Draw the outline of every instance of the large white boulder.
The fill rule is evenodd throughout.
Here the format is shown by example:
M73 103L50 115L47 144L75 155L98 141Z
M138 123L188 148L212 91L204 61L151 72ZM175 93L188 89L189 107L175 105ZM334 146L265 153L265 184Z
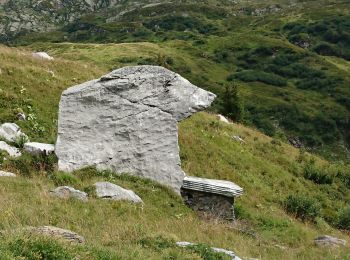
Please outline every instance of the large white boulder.
M39 154L43 154L45 153L47 155L54 153L55 149L55 147L53 144L49 144L33 142L29 142L24 144L24 150L27 151L27 152L35 155Z
M14 158L21 156L21 152L15 147L13 147L9 145L5 142L4 141L0 141L0 151L4 151L7 152L10 157L16 157Z
M96 193L97 197L99 198L115 200L121 200L130 201L136 203L143 203L142 199L131 190L128 190L121 187L112 183L106 182L97 182L99 183L95 183Z
M13 123L5 123L0 126L0 138L2 138L9 142L15 142L17 141L21 138L28 140L28 137L23 133L22 133L20 128L17 124Z
M179 75L164 68L156 66L136 66L119 69L101 78L71 88L65 91L61 98L59 111L58 134L55 151L59 159L59 169L68 172L88 166L95 166L100 169L146 177L172 187L179 192L185 174L181 169L179 153L177 123L196 112L204 109L209 106L215 98L215 95L195 86Z

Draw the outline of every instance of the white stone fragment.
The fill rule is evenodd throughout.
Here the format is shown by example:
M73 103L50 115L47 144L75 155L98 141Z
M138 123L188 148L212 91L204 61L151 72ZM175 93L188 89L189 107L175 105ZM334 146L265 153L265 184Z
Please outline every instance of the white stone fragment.
M62 187L58 187L53 190L49 191L52 195L62 199L66 199L73 198L84 201L88 201L88 197L87 193L80 191L68 186L60 186Z
M13 123L5 123L0 126L0 138L2 138L9 142L15 142L19 140L21 138L25 138L27 141L28 139L28 138L25 134L21 132L20 128L17 124Z
M218 116L219 121L229 124L230 124L230 122L227 118L220 114Z
M59 159L59 169L68 172L89 166L95 166L99 169L140 176L152 179L174 188L178 193L185 175L182 170L179 153L177 122L186 118L196 112L204 109L210 105L215 98L214 94L198 88L179 75L164 68L156 66L135 66L116 70L100 79L91 81L68 89L62 95L59 108L58 137L56 144L56 153Z
M5 142L4 141L0 141L0 151L4 151L8 153L10 157L12 157L16 158L21 156L21 153L18 148L14 147L13 147L9 145Z
M94 184L96 188L96 194L98 198L101 198L115 200L121 200L130 201L136 203L143 203L142 199L131 190L128 190L121 187L117 185L107 182L99 182Z
M29 143L25 143L24 146L24 150L28 152L29 153L36 155L45 153L47 155L54 153L55 149L55 146L52 144L39 143L35 142L31 142Z
M0 177L15 177L17 176L13 173L2 171L0 171Z
M54 60L54 58L50 56L50 55L45 52L34 52L36 53L32 53L32 57L37 59L48 60Z
M234 140L240 143L247 143L239 136L236 135L232 137L233 139Z

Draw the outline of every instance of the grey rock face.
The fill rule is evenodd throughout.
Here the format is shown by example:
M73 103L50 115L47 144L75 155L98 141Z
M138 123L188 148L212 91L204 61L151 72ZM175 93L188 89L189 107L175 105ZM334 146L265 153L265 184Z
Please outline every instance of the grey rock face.
M56 145L56 153L59 159L59 169L65 171L71 171L88 166L95 166L99 169L107 169L115 172L132 174L152 179L169 186L179 191L185 175L181 168L180 163L178 140L177 123L195 113L209 106L215 98L214 94L198 88L179 75L164 68L156 66L136 66L119 69L101 78L71 88L65 91L61 98L59 112L58 137Z
M58 187L55 189L51 191L51 195L55 196L62 199L68 199L73 198L84 201L87 201L88 199L87 193L80 191L68 186L61 186L63 187Z
M9 142L14 142L18 140L19 138L23 138L28 139L28 138L25 134L21 132L20 128L17 124L13 123L5 123L0 126L0 137L4 139Z
M7 144L6 142L0 141L0 151L4 151L7 152L10 157L16 157L14 158L21 156L21 152L15 147L13 147Z
M97 182L99 183L95 183L96 190L96 194L98 198L110 199L113 200L121 200L130 201L136 203L143 203L142 199L131 190L128 190L121 187L117 185L107 182Z
M12 173L8 172L0 171L0 177L16 177L16 175Z
M314 240L314 241L316 245L321 246L333 246L346 245L346 241L345 240L330 236L326 235L318 237Z
M55 146L51 144L39 143L35 142L31 142L29 143L25 143L24 146L24 150L32 154L41 154L45 153L46 155L54 153L55 149Z

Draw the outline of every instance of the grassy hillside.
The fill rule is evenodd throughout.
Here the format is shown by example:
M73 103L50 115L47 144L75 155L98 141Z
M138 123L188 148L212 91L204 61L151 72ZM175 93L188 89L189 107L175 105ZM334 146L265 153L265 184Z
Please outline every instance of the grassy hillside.
M164 259L199 259L204 254L202 249L189 250L181 249L174 246L175 241L185 240L233 250L240 256L267 259L350 259L349 246L331 249L314 247L313 240L317 235L330 234L350 241L348 216L350 197L350 166L343 164L333 164L295 148L275 138L268 137L257 131L238 124L229 125L219 122L214 115L206 112L197 114L181 123L179 129L181 153L183 168L189 175L230 180L245 188L245 195L237 200L236 209L238 220L235 224L222 223L208 219L201 219L183 204L180 198L167 189L147 180L96 172L92 169L85 169L77 172L72 176L55 171L55 162L25 155L18 159L5 161L0 168L18 173L21 177L13 179L0 178L0 226L2 230L16 230L24 226L52 225L76 231L87 239L87 246L77 247L52 241L30 240L16 232L0 242L0 256L6 260L18 256L27 256L31 252L46 252L49 256L51 251L70 259L77 254L82 259L133 259L137 258ZM61 91L74 84L102 75L111 69L129 64L163 62L165 57L174 57L173 67L189 65L192 72L206 71L214 76L219 74L221 66L212 61L203 59L203 63L196 62L186 51L182 42L175 41L161 46L152 43L96 45L72 44L32 45L33 49L45 49L55 56L55 61L50 62L34 60L28 50L1 47L1 99L0 120L19 123L33 141L54 142L56 134L57 107ZM92 199L86 203L75 201L63 201L50 197L48 191L55 186L67 184L90 193L92 184L99 180L107 180L134 190L145 202L144 207L121 202L111 202ZM33 114L28 121L16 122L15 113L21 108L27 115ZM246 142L242 145L233 139L235 135L241 136ZM295 210L300 206L303 210Z
M328 159L349 162L350 102L349 79L350 27L350 7L347 1L334 0L312 1L236 1L182 1L174 3L163 1L153 5L148 1L120 1L106 9L102 7L93 13L83 12L74 19L56 24L56 29L48 33L26 31L11 37L9 41L4 41L11 45L30 45L36 49L48 50L71 60L93 59L94 63L108 69L130 64L161 64L180 73L198 85L214 92L219 96L213 110L226 114L230 113L222 108L225 85L238 84L245 104L245 113L242 121L247 125L255 126L269 136L278 137L282 140L298 141L308 149L321 155ZM114 49L112 43L131 43L120 50ZM90 43L109 43L108 48L98 47ZM77 45L61 44L53 44L66 41L78 43ZM62 12L66 14L71 6L67 5ZM20 1L16 8L20 8L25 1ZM129 57L126 49L134 50ZM32 8L29 4L23 12ZM146 50L142 49L148 41Z

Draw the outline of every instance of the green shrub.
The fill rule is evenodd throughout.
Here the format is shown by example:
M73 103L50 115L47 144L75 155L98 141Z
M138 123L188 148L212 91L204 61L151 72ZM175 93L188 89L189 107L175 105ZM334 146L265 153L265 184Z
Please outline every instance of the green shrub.
M287 213L293 215L297 218L301 219L303 221L309 220L310 221L314 221L315 218L320 216L320 205L314 200L310 198L304 196L296 195L289 195L285 200L283 204L284 207Z
M53 173L56 167L57 162L57 158L55 154L46 155L46 154L33 155L26 153L25 153L20 157L16 158L12 158L7 161L4 163L7 167L12 168L19 170L22 175L27 176L31 176L31 174L39 172Z
M314 161L308 161L304 167L304 178L305 178L312 181L317 184L332 184L333 182L333 176L329 173L323 169L320 169L322 168L316 166Z
M339 214L338 219L336 225L339 229L350 230L350 206L348 206L340 211Z
M238 122L242 121L244 116L244 106L241 98L239 94L238 86L234 84L229 84L225 86L225 90L224 94L222 98L222 106L221 113Z
M276 86L285 86L287 85L287 81L282 77L272 73L262 72L264 71L245 70L247 71L243 71L236 74L236 78L237 78L242 81L247 82L252 82L257 81Z
M64 247L57 242L52 240L48 240L47 238L32 238L28 239L22 238L18 238L10 243L9 248L13 255L20 258L36 260L37 259L56 259L65 260L65 259L69 260L75 257L69 253Z
M50 176L53 181L54 182L56 186L74 185L78 183L79 183L79 179L71 173L58 172L54 174L53 174Z

